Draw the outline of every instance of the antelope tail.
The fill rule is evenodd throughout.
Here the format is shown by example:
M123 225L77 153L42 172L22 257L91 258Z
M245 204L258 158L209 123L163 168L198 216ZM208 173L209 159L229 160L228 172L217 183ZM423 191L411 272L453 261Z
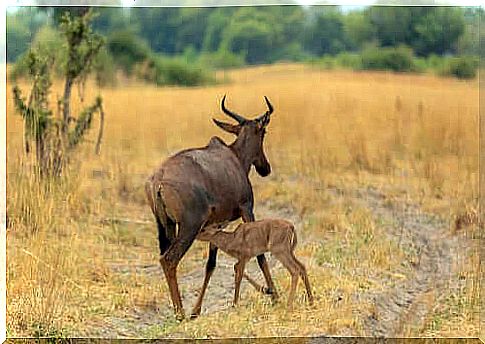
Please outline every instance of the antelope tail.
M291 247L292 251L294 251L297 244L297 238L295 230L293 229L291 232Z
M160 183L156 183L152 181L149 181L147 186L149 190L151 198L151 203L152 210L154 214L161 222L165 227L167 224L167 216L165 206L165 202L163 194L163 185Z

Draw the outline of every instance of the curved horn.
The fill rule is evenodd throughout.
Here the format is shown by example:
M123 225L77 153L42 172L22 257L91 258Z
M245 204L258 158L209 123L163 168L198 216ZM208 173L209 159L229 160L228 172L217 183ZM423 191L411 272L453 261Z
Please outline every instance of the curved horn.
M224 96L221 103L221 107L223 112L235 120L240 124L242 124L247 121L245 118L233 112L232 112L225 107L225 103L226 95L224 95Z
M269 116L273 113L274 109L268 98L265 96L264 96L268 109L264 114L256 119L266 125L269 123Z
M271 115L272 114L274 110L272 105L269 100L265 95L264 98L268 107L268 111L264 114L269 115Z

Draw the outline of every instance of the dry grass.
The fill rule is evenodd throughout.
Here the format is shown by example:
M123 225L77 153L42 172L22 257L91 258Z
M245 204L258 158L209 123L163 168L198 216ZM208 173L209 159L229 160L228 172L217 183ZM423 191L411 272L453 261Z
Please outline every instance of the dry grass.
M247 336L304 335L345 333L364 334L359 315L370 310L372 305L358 302L351 297L361 290L379 290L388 286L379 284L379 275L396 274L406 279L406 271L396 272L406 252L384 236L378 219L348 196L335 203L325 188L332 185L346 191L372 184L391 198L405 190L408 196L427 210L451 220L469 213L478 198L478 83L403 74L316 71L299 65L277 65L230 72L231 84L202 88L159 88L143 85L101 90L105 103L107 126L100 156L93 156L94 144L88 144L79 154L79 164L74 164L68 177L49 191L32 176L29 167L33 161L22 153L22 122L14 113L11 93L7 94L8 176L7 204L10 223L8 231L8 293L7 324L9 335L88 335L110 315L122 315L134 308L153 309L170 306L165 281L133 272L127 275L114 273L111 265L118 263L129 266L131 262L157 263L156 232L152 224L129 225L116 223L104 225L99 221L108 218L127 218L152 221L144 202L143 179L168 155L182 148L205 145L210 137L217 134L227 141L233 139L219 130L210 121L211 116L221 118L218 102L223 94L228 94L228 107L245 115L264 111L263 94L270 98L276 109L269 127L265 148L275 175L266 181L253 174L257 207L262 202L270 202L276 208L291 208L303 218L302 242L297 251L307 265L318 299L314 308L306 307L302 299L295 312L289 313L281 306L272 307L256 293L250 293L240 307L202 317L196 321L179 324L169 321L162 327L153 325L140 336ZM470 310L473 305L460 303L460 308L425 333L454 335L453 324L467 325L464 335L474 335L478 329L477 317ZM182 272L193 266L204 266L206 249L197 243L183 261ZM460 298L475 299L476 287L465 287L450 304L455 306ZM283 288L288 286L289 277L284 273L275 277ZM100 90L86 86L86 99L92 99ZM477 281L477 270L467 271L469 281ZM52 100L61 93L61 85L57 83ZM475 267L477 255L471 255ZM27 83L20 86L27 91Z

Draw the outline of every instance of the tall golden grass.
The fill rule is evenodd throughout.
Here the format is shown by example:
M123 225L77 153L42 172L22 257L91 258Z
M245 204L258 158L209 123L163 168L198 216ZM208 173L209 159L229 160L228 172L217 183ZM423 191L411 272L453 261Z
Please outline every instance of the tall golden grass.
M31 172L33 158L22 153L22 121L14 112L11 93L7 93L7 161L8 179L7 208L10 224L7 235L8 291L7 326L9 335L93 335L112 314L124 314L134 308L151 309L170 306L165 280L136 273L126 276L113 273L110 263L157 262L156 232L153 224L105 225L102 220L120 217L151 221L142 186L145 178L169 155L183 148L205 145L211 136L217 135L228 141L233 139L212 124L210 117L223 118L218 103L224 93L228 95L227 107L247 116L265 111L263 95L267 95L275 107L264 146L273 168L273 176L266 181L253 174L257 207L265 201L280 207L290 206L304 218L303 236L308 240L297 249L305 260L319 299L315 309L301 308L290 314L282 306L270 307L255 293L240 308L202 317L196 321L146 329L141 335L223 336L336 334L348 330L355 334L365 334L359 315L370 310L373 305L356 303L350 296L362 288L379 290L386 286L375 284L369 274L388 273L400 264L406 252L396 244L386 240L381 228L368 209L357 206L350 197L337 204L330 202L332 196L323 189L315 189L312 183L350 189L372 184L391 196L403 190L426 210L451 220L476 210L478 192L478 82L403 74L314 70L302 65L290 64L250 68L229 72L231 83L207 87L185 88L159 88L135 83L100 90L91 83L85 89L87 102L101 92L105 101L106 127L100 156L93 155L94 144L89 142L80 150L66 177L54 185L39 182ZM474 310L477 291L473 283L461 295L470 301L461 304L455 317L449 317L433 328L421 329L417 336L427 330L437 335L452 335L457 321L468 326L466 334L473 335L478 328ZM206 247L196 243L184 260L181 273L193 266L204 266ZM61 94L61 83L55 83L52 102ZM289 280L285 274L277 276L284 288ZM337 292L344 296L337 305L331 297ZM463 272L475 282L476 270ZM24 92L28 92L28 82L19 83ZM81 107L76 97L73 112ZM476 263L476 254L469 259Z

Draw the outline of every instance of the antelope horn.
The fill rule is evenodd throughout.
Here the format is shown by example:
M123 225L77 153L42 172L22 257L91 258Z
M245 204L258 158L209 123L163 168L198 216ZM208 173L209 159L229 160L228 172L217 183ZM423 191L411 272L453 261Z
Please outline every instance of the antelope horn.
M240 124L242 124L247 121L245 118L233 112L232 112L225 107L225 103L226 95L224 95L224 96L221 103L221 107L223 112L235 120Z
M265 124L267 124L269 121L269 116L273 113L274 109L268 98L265 96L264 96L268 109L264 114L257 118L257 120Z

